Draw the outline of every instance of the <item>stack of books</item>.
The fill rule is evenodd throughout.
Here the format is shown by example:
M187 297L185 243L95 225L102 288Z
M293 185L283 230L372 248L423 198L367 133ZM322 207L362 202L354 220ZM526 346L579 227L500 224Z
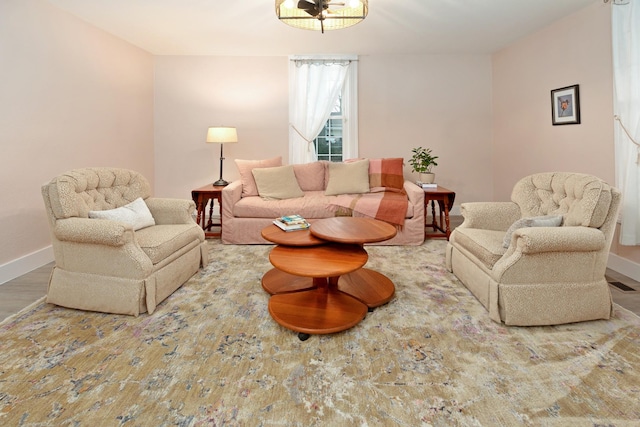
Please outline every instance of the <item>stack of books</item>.
M422 188L425 189L436 188L438 187L437 183L424 183L420 181L416 181L416 184Z
M304 230L309 228L310 224L301 216L296 214L297 215L292 215L284 216L274 219L273 223L280 228L285 231L291 231Z

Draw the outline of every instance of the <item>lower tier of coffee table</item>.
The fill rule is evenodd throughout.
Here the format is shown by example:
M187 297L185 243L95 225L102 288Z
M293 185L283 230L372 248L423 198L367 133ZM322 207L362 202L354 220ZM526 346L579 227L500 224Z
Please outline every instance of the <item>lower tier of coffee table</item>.
M338 332L348 329L356 325L365 317L368 310L367 306L355 298L339 290L336 285L338 277L328 279L318 278L313 279L313 289L274 295L270 298L268 306L270 314L275 321L282 326L297 332L308 334L326 334Z
M362 268L353 272L340 276L337 283L337 290L347 294L359 300L369 308L374 308L383 305L392 299L395 292L395 287L392 281L384 275L376 271L366 268ZM314 279L307 277L298 276L273 268L266 273L262 279L262 288L271 295L275 295L306 290L311 290L315 288Z

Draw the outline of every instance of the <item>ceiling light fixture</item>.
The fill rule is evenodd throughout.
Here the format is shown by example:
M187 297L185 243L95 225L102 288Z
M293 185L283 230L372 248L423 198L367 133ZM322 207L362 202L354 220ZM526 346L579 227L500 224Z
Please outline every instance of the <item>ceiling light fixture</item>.
M368 0L275 0L276 16L283 22L293 27L302 29L318 31L333 30L345 28L355 25L365 19L368 13Z

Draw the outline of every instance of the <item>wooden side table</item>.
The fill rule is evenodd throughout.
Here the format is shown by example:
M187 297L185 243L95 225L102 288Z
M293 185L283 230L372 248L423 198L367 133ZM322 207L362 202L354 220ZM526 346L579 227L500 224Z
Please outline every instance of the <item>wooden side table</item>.
M432 238L444 237L448 240L451 234L450 225L449 213L454 204L455 196L455 192L441 186L435 188L423 188L425 195L424 201L425 205L425 237ZM426 223L427 216L429 205L431 201L432 223L430 224ZM435 209L435 202L437 202L439 207L439 222L437 219ZM428 233L426 228L432 227L433 232Z
M196 205L197 211L197 217L196 222L202 227L205 232L205 237L220 237L222 232L222 191L226 186L216 186L209 184L192 191L192 198ZM213 223L212 218L213 209L215 200L219 201L218 202L220 213L220 223L216 224ZM211 202L209 210L209 218L206 222L206 208L210 200ZM212 227L219 227L221 231L217 232L211 231Z

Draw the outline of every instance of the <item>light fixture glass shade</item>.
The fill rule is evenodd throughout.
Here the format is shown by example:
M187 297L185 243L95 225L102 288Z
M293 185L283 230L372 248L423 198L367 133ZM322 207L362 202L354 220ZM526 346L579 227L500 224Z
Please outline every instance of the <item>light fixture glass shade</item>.
M234 143L238 142L237 135L237 131L235 127L209 127L207 134L206 142L211 143L218 143L222 144L229 143Z
M280 20L290 26L302 29L318 31L333 30L345 28L352 26L364 20L368 13L368 0L344 0L340 1L332 0L315 0L317 6L322 5L323 12L314 17L306 11L297 7L300 0L294 0L292 4L290 0L275 0L276 14ZM313 1L309 2L312 6Z

